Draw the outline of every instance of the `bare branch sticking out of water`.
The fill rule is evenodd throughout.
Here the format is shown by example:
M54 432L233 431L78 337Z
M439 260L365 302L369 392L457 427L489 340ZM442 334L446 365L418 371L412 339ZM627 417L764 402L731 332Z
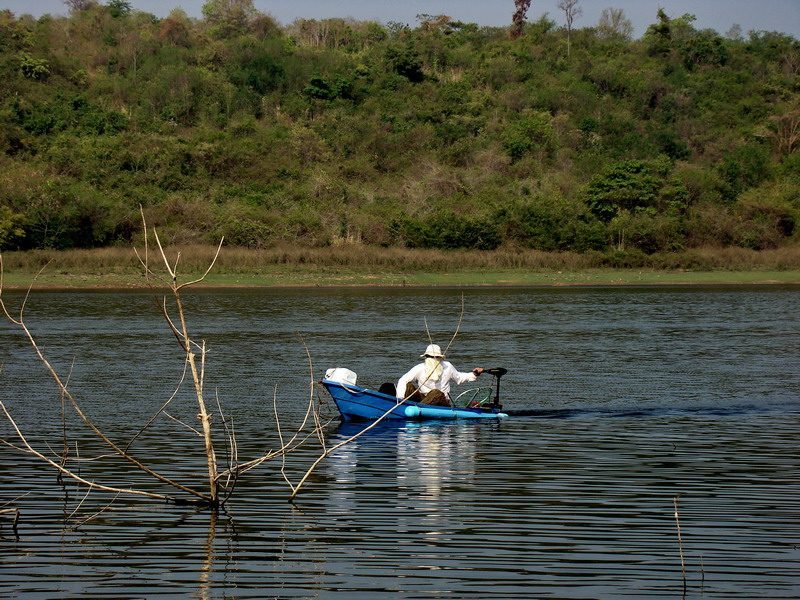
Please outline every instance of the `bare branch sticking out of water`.
M701 587L704 588L705 577L704 564L703 557L701 553L700 558L701 578Z
M174 501L174 499L166 495L143 491L131 488L118 488L95 483L87 480L50 459L36 450L30 445L4 404L0 399L0 408L16 433L22 444L25 452L38 458L56 469L65 475L73 479L81 484L91 488L114 493L122 493L141 496L166 501Z
M208 497L202 493L179 483L155 471L142 463L121 448L100 430L95 424L83 411L77 400L67 387L64 381L38 345L24 318L24 310L30 291L30 287L20 309L18 318L12 317L2 296L2 290L0 286L0 308L8 320L19 327L22 331L40 362L44 365L60 392L70 403L76 413L87 427L101 440L125 460L156 479L176 489L189 493L204 502L208 502ZM85 484L86 480L55 463L37 451L33 450L22 435L11 417L10 413L3 407L6 417L13 425L24 445L27 453L33 454L58 469L60 473L67 475ZM0 284L2 282L3 262L0 254ZM155 497L168 498L164 495L156 495ZM99 484L92 484L99 488ZM117 492L117 487L112 490Z
M179 381L173 393L152 417L148 421L131 439L125 447L126 452L130 449L131 445L148 429L157 418L161 414L177 395L184 382L188 367L188 362L184 361L183 371Z
M119 496L117 493L107 505L95 513L91 515L75 525L71 530L76 530L92 520L96 518L102 514L110 510L115 502Z
M199 437L203 437L203 434L183 421L175 417L169 413L165 411L163 411L164 416L173 421L179 424L185 428L189 430L195 434Z
M285 448L281 426L279 412L277 408L277 383L274 387L273 396L273 409L276 423L276 427L281 448ZM281 475L294 493L295 489L285 472L286 462L286 452L281 452Z
M310 351L302 335L298 334L305 351L307 357L309 369L309 397L307 414L310 409L314 422L314 430L324 453L326 449L326 445L324 433L319 414L318 405L315 401L315 382L313 362Z
M65 520L66 521L67 521L73 517L78 511L88 497L92 490L91 486L90 488L89 486L85 495L78 504L74 510L69 514Z
M213 441L210 417L205 404L203 384L206 352L205 342L200 345L200 366L197 365L197 357L193 349L193 343L190 336L183 303L180 291L184 288L202 282L211 270L219 255L224 239L221 239L214 258L204 274L200 278L178 285L177 276L177 268L180 258L180 252L176 257L174 266L171 266L155 229L152 230L161 257L171 278L169 285L173 298L179 321L179 330L171 321L165 306L165 315L173 330L178 330L186 356L186 360L189 365L199 411L198 416L201 423L207 464L210 503L214 506L219 506L219 485L217 461Z
M325 444L323 431L330 421L323 424L314 401L315 388L313 362L308 348L302 336L298 335L305 349L309 364L310 381L309 398L303 420L288 442L284 440L279 411L277 405L277 385L273 390L273 413L275 418L280 447L278 449L269 451L257 458L244 463L238 464L220 473L218 477L229 477L233 473L240 476L268 461L280 456L282 460L281 472L288 485L294 492L294 488L285 472L285 455L296 450L305 444L307 440L313 436L317 438L325 451ZM309 420L313 421L314 426L310 433L305 433Z
M33 493L32 491L29 491L24 493L1 505L0 506L0 510L4 509L8 506Z
M203 395L206 360L206 347L204 342L196 345L190 337L180 291L184 288L201 282L212 269L220 253L223 241L221 240L214 257L201 277L179 284L177 270L180 260L180 252L172 264L168 259L157 233L152 230L161 257L171 278L169 285L178 319L174 321L169 317L165 299L163 309L167 322L185 353L184 373L174 393L139 431L124 448L112 441L83 411L75 396L68 388L69 376L64 379L45 355L25 322L25 311L32 288L39 275L35 276L22 301L17 314L12 315L3 295L3 260L0 254L0 311L8 321L20 329L40 362L45 366L61 395L63 453L54 460L32 447L5 405L0 402L5 418L12 426L20 441L19 445L8 444L21 451L35 456L57 470L60 480L64 475L91 490L102 490L107 492L132 494L174 502L207 505L215 507L219 505L216 459L212 440L210 418L205 406ZM159 414L166 414L165 409L177 392L186 376L187 370L191 372L198 404L207 461L209 489L207 493L191 488L155 471L132 456L129 452L132 444L153 422ZM105 485L81 476L79 465L76 472L69 469L68 462L73 459L68 454L69 444L67 438L65 409L67 401L86 427L125 460L162 483L193 496L194 500L182 500L166 494L145 492L138 489L126 489ZM147 282L152 286L152 277L156 275L150 268L149 259L148 231L143 210L140 209L145 237L144 258L136 251ZM229 440L233 440L232 434L225 424ZM235 454L235 443L231 441L231 448ZM76 448L74 458L80 459ZM199 358L195 353L195 348L199 353Z
M216 392L215 397L218 410L228 441L227 454L228 474L225 482L222 486L226 491L225 496L221 502L222 507L227 502L234 492L238 478L238 473L233 469L238 463L238 444L236 438L234 423L231 417L230 422L230 427L223 411L218 392Z
M67 462L69 453L69 449L66 424L66 399L63 390L60 394L61 414L62 437L63 447L61 458L61 466L65 466ZM65 382L65 387L68 387L75 364L74 356L73 358L71 366ZM61 472L58 472L57 477L58 484L63 484L63 476Z
M674 515L676 523L680 557L681 564L684 593L685 594L687 583L684 556L682 545L682 540L678 508L678 498L676 495L673 499L674 503Z
M5 518L10 518L12 521L12 530L16 536L18 533L18 524L20 516L20 509L16 508L8 508L0 509L0 517Z

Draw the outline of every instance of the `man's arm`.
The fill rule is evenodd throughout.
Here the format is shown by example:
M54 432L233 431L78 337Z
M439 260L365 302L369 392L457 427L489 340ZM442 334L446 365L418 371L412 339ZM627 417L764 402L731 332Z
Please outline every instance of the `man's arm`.
M460 372L454 368L451 363L450 368L451 366L452 371L451 377L458 385L468 382L474 382L484 369L479 367L475 368L473 371L466 373Z

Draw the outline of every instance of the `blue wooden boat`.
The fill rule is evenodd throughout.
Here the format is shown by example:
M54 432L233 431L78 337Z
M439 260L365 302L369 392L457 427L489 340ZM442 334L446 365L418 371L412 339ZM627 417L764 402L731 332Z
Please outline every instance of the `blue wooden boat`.
M358 420L363 421L375 420L386 414L386 419L398 420L451 419L499 419L507 417L499 403L499 379L506 369L489 369L485 371L495 376L497 383L497 394L493 400L485 398L479 399L469 398L463 402L470 406L432 406L409 401L398 404L397 398L393 395L341 381L326 379L321 381L332 397L344 421ZM471 390L460 396L468 395L478 390Z

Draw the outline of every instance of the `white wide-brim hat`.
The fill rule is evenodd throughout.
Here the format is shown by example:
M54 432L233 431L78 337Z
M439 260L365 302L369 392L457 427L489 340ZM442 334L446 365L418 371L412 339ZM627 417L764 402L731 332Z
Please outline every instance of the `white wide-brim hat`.
M444 358L444 354L443 354L439 345L433 344L429 344L424 353L419 357L422 358L428 357L437 358Z

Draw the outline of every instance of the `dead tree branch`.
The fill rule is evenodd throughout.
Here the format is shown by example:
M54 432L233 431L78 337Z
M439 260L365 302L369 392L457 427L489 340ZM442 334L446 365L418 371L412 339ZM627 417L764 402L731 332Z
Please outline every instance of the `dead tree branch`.
M125 447L126 453L130 448L131 446L157 418L166 408L176 396L183 384L187 372L188 364L184 363L183 371L175 390L167 400L139 431L131 439Z
M96 512L88 517L84 519L73 527L72 530L76 530L87 523L104 513L110 510L116 500L119 496L119 494L116 494L109 503L100 510Z
M20 516L20 512L18 508L9 508L5 509L0 509L0 517L7 517L12 519L12 529L15 535L18 533L18 524Z
M173 331L179 333L179 338L186 353L186 359L189 365L199 410L198 417L201 422L204 442L208 474L210 502L214 505L218 505L219 497L216 456L213 441L210 419L204 399L203 382L203 373L206 351L204 342L200 350L200 368L198 368L197 359L189 333L183 302L179 291L188 286L202 282L213 267L221 249L224 237L220 242L213 260L204 274L199 278L183 284L178 284L177 277L177 266L181 257L178 252L173 266L171 266L155 229L153 233L160 255L171 279L169 285L177 311L180 327L178 328L168 319ZM148 273L150 269L145 264L145 269Z
M203 395L207 349L204 342L196 345L191 339L180 291L189 286L202 282L214 266L221 250L222 239L211 263L201 277L182 283L178 283L177 270L180 259L180 252L171 264L156 232L152 230L158 250L170 276L169 288L172 294L177 312L177 323L170 317L165 298L162 304L162 311L169 326L185 353L184 370L179 383L172 395L132 438L124 448L114 442L85 414L76 398L68 388L69 378L63 379L41 349L25 321L25 309L37 276L33 280L24 297L17 315L13 315L2 296L3 286L3 262L0 254L0 310L6 319L21 330L36 355L56 384L61 396L64 452L59 456L60 464L56 462L31 446L4 404L0 403L2 411L22 444L16 445L3 441L8 445L38 458L57 470L59 477L66 476L87 487L108 492L131 494L177 502L172 496L139 490L105 485L85 478L68 468L68 447L66 425L65 405L67 400L86 427L123 459L162 483L195 497L194 503L215 506L219 505L217 470L210 420ZM155 471L132 456L129 451L132 445L152 424L160 414L168 415L165 409L177 394L188 372L191 373L198 405L208 470L209 492L205 493L178 482ZM155 274L149 264L149 250L147 225L142 210L142 219L145 236L144 258L136 251L143 268L145 278L150 285ZM232 430L223 416L223 421L230 444L230 465L234 466L237 456L236 444Z
M24 310L33 284L29 287L25 298L20 308L18 317L13 317L10 312L2 297L2 287L3 265L2 258L0 254L0 309L7 319L21 329L39 360L45 367L61 393L67 398L78 416L91 431L122 458L161 482L206 501L210 500L208 496L200 492L164 476L145 465L128 453L105 435L83 411L77 400L68 389L56 370L42 352L24 319ZM6 412L7 417L11 420L10 415ZM41 454L37 453L39 457L44 458Z
M22 433L17 424L7 409L4 403L0 399L0 408L13 428L24 447L25 452L38 458L65 475L85 486L95 489L102 490L108 492L129 494L161 500L166 502L181 503L202 503L197 501L180 500L176 498L167 495L143 491L131 488L119 488L96 483L85 479L72 471L60 465L33 448Z

